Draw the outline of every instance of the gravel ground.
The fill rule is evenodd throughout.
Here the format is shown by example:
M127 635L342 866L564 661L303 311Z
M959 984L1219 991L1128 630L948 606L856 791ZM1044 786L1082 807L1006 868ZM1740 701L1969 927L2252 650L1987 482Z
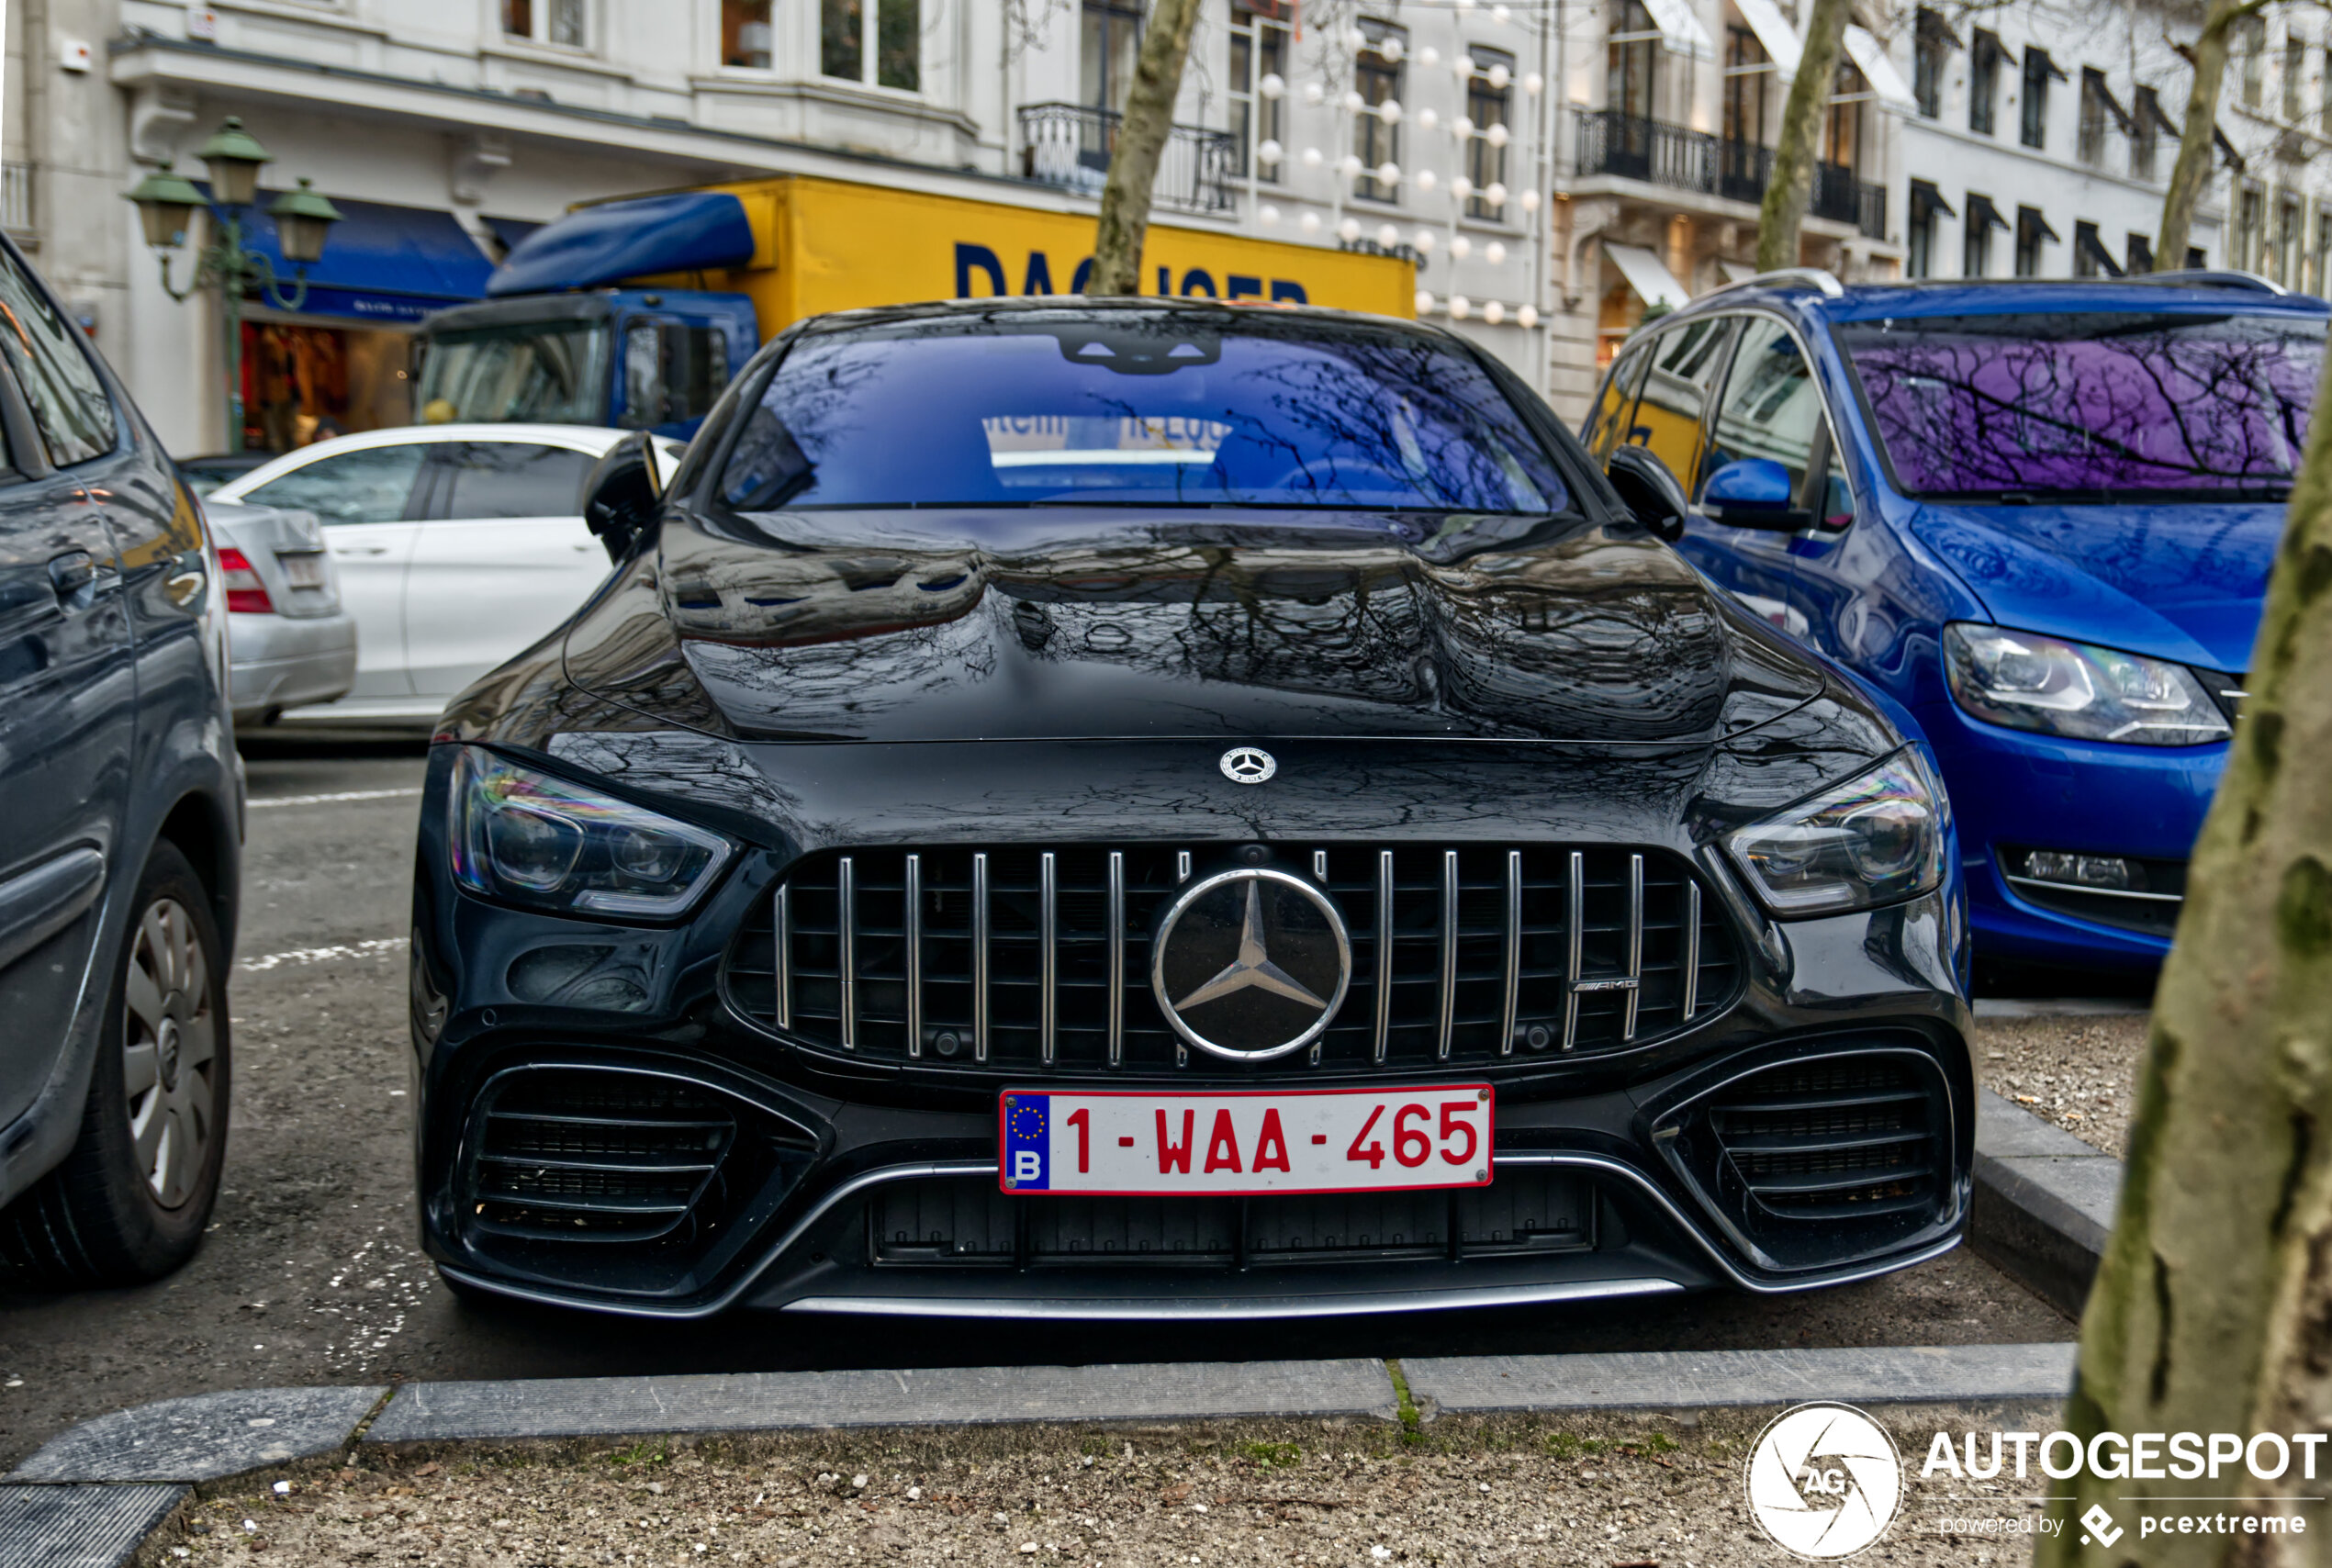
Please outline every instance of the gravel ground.
M1727 1412L1602 1422L1444 1418L1407 1431L1375 1421L1232 1423L1178 1428L1017 1428L854 1434L685 1444L678 1440L430 1450L363 1455L363 1468L312 1469L230 1483L188 1504L147 1548L148 1563L273 1561L334 1568L414 1563L456 1568L746 1562L763 1568L862 1567L872 1560L934 1568L976 1563L1261 1564L1273 1568L1480 1563L1645 1568L1793 1562L1754 1526L1744 1504L1742 1465L1768 1413ZM1932 1432L1993 1425L1961 1409L1878 1413L1906 1457L1904 1509L1863 1561L1931 1564L2022 1562L2028 1537L1945 1534L1945 1520L2036 1521L2038 1503L1998 1493L1970 1500L1915 1478Z
M1974 1046L1979 1082L2119 1159L2124 1153L2127 1123L2136 1107L2136 1079L2145 1048L2148 1019L2143 1014L1985 1020L1979 1023Z

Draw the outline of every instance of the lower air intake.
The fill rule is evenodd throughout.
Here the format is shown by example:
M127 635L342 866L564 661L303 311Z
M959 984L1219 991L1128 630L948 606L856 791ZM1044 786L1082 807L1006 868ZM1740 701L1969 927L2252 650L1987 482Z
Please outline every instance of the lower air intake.
M1951 1099L1939 1062L1923 1049L1908 1047L1843 1051L1781 1063L1736 1078L1660 1119L1656 1143L1760 1266L1776 1269L1828 1266L1899 1249L1950 1222L1958 1203L1957 1144Z
M719 1176L739 1134L736 1113L727 1098L681 1081L628 1072L544 1070L513 1074L497 1091L479 1119L469 1183L473 1223L500 1235L571 1240L644 1241L665 1236L682 1226Z

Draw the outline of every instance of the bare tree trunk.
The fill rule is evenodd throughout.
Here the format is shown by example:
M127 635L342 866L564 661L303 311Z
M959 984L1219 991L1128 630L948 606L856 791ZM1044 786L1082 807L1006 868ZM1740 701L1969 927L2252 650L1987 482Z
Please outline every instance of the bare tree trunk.
M2190 866L2186 902L2158 991L2118 1219L2082 1321L2080 1369L2066 1423L2085 1439L2096 1433L2323 1433L2332 1418L2332 792L2323 782L2332 772L2332 417L2315 420L2289 510L2227 765ZM2266 1499L2323 1494L2324 1453L2305 1483L2297 1444L2283 1480L2258 1481L2239 1461L2202 1480L2080 1479L2039 1484L2076 1494L2052 1507L2064 1533L2038 1543L2034 1560L2044 1564L2259 1565L2326 1561L2322 1509L2305 1511L2305 1535L2156 1535L2138 1546L2139 1510L2120 1498L2203 1494L2249 1499L2188 1511L2296 1515L2297 1505ZM2078 1516L2101 1504L2126 1534L2116 1549L2089 1545Z
M1093 266L1086 293L1098 296L1136 295L1155 177L1170 129L1200 0L1154 0L1147 21L1130 92L1116 135L1100 207Z
M1811 198L1823 116L1834 91L1836 63L1849 16L1848 0L1814 0L1799 67L1784 108L1771 174L1761 205L1756 252L1756 269L1766 272L1800 265L1800 230Z
M2175 271L2184 267L2193 215L2208 185L2214 146L2217 111L2234 22L2260 11L2264 0L2214 0L2193 48L2193 77L2180 148L2168 187L2154 262L2154 271Z

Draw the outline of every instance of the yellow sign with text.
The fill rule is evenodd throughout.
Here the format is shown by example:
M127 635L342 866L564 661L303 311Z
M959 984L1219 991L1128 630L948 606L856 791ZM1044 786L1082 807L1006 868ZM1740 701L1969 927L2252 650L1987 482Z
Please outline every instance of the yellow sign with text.
M853 183L793 176L712 186L742 199L757 241L753 264L693 286L728 289L752 297L765 338L802 317L838 310L959 297L1063 295L1081 293L1089 274L1095 225L1093 218ZM1308 304L1407 318L1414 317L1414 272L1406 259L1261 240L1151 223L1145 241L1141 293L1264 305Z

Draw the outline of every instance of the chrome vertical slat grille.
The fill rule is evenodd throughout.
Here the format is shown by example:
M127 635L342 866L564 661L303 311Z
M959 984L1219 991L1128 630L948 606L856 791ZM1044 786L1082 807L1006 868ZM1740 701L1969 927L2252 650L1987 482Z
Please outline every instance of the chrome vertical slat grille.
M1738 943L1682 859L1665 852L1605 847L1366 844L1271 852L1270 863L1319 881L1344 915L1353 954L1347 1000L1311 1051L1250 1067L1188 1054L1169 1028L1149 985L1152 930L1179 888L1199 871L1248 862L1240 846L1063 846L850 850L798 861L732 950L725 978L731 1001L745 1015L797 1042L937 1071L1172 1074L1181 1068L1268 1077L1497 1063L1558 1049L1593 1052L1654 1039L1729 1004L1743 974Z

